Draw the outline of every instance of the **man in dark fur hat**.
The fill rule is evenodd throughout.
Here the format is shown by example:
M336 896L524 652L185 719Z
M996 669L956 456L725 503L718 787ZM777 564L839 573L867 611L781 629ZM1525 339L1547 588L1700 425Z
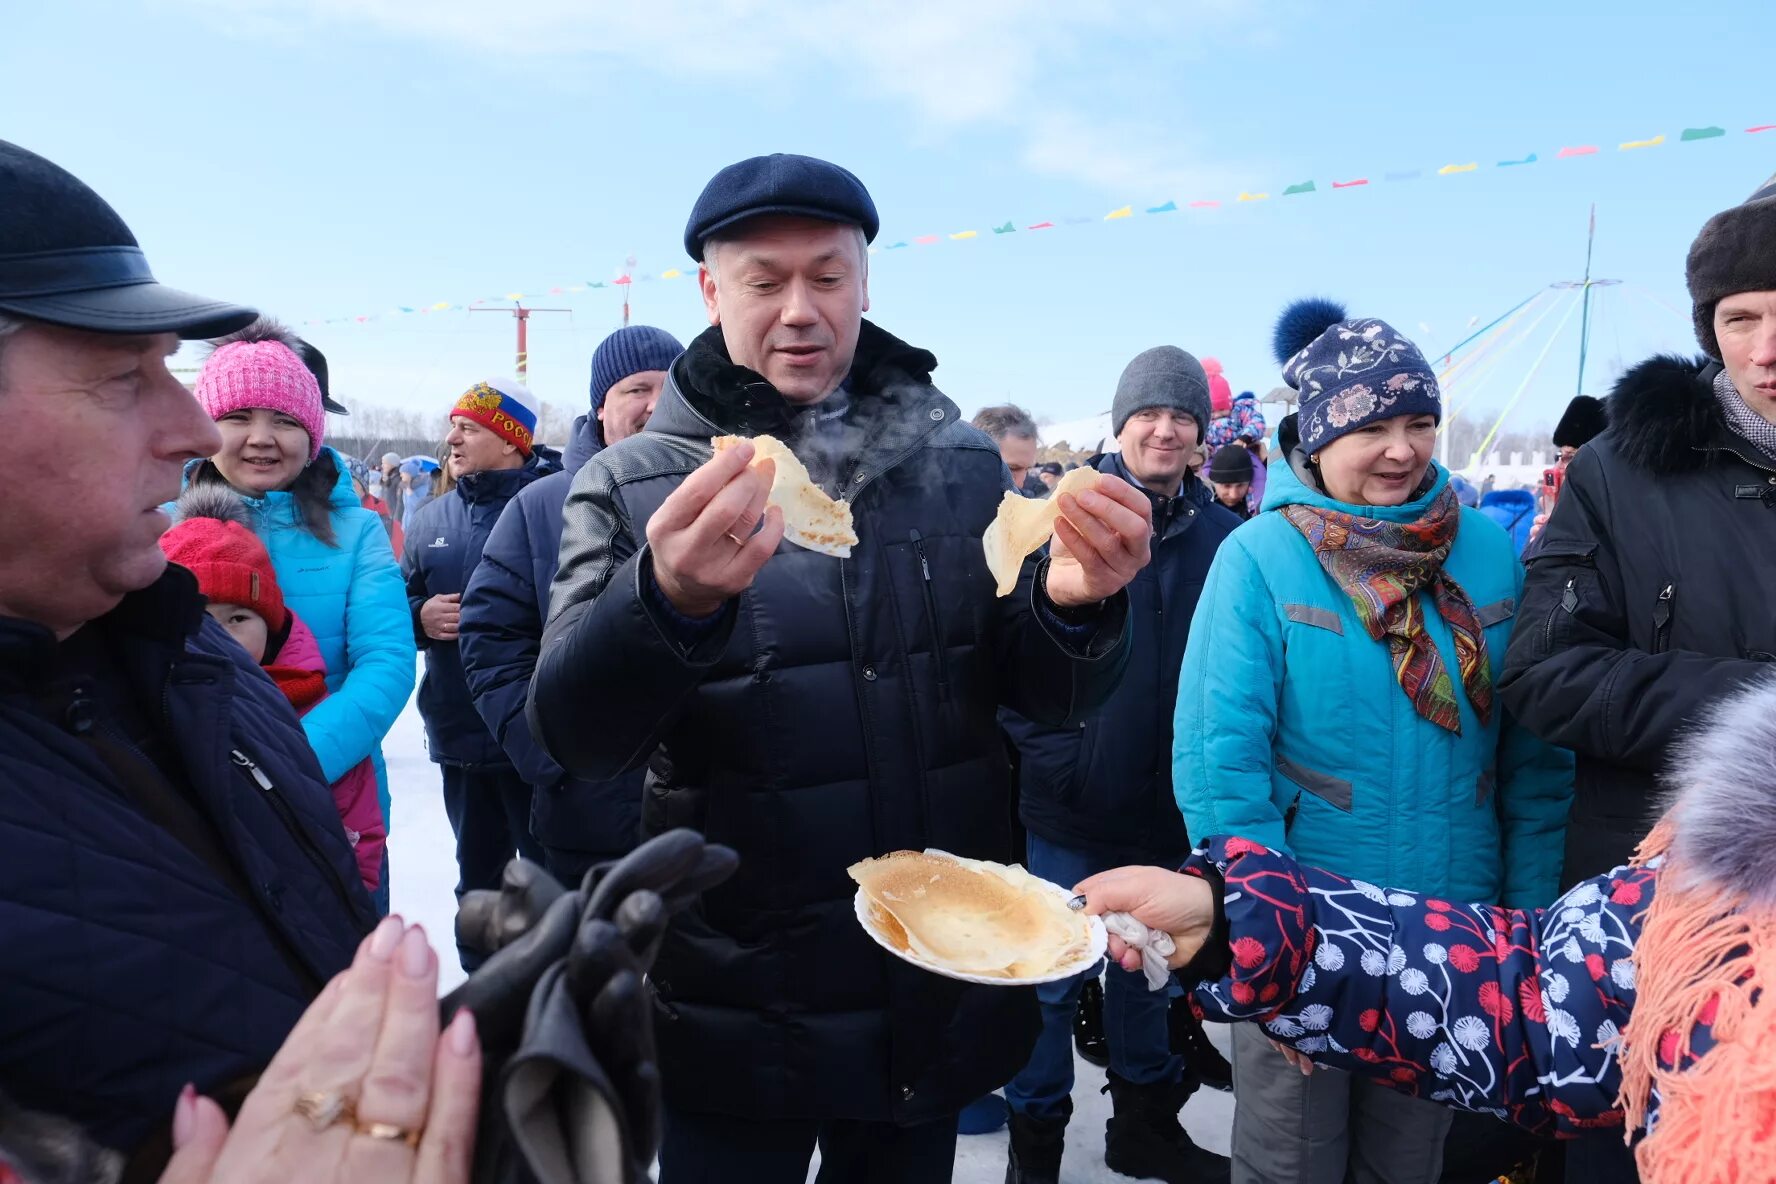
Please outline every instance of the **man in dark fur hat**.
M1776 177L1750 199L1711 218L1691 248L1686 271L1703 358L1654 357L1625 374L1607 401L1609 429L1577 451L1529 572L1519 612L1527 626L1515 630L1500 684L1506 705L1530 730L1577 753L1577 779L1563 879L1568 886L1626 861L1658 812L1658 785L1676 741L1713 704L1769 669L1776 658L1776 612L1770 611L1769 590L1776 585ZM1588 1165L1572 1179L1633 1180L1632 1159ZM1599 1159L1624 1152L1618 1139L1593 1141Z

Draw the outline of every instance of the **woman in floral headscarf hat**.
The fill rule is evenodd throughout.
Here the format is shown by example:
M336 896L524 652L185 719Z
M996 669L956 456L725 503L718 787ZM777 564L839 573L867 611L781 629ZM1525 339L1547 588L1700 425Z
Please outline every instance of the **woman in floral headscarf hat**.
M1454 899L1498 899L1526 906L1553 898L1573 777L1570 757L1514 725L1495 695L1494 678L1510 636L1522 574L1506 535L1484 515L1461 506L1433 452L1442 409L1436 379L1417 348L1381 320L1351 319L1334 303L1310 300L1287 309L1276 330L1276 354L1301 409L1278 428L1282 462L1274 466L1260 514L1225 542L1208 576L1184 657L1174 728L1174 786L1191 835L1239 835L1333 871ZM1235 1171L1271 1181L1436 1181L1449 1112L1342 1074L1300 1075L1270 1046L1258 1024L1235 1028Z

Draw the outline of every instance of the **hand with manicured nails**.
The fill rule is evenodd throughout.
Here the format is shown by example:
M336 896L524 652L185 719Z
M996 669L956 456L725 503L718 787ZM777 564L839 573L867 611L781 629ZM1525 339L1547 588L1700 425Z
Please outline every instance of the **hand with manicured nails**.
M1058 607L1076 607L1098 603L1122 590L1150 560L1153 508L1145 495L1114 475L1102 474L1095 489L1059 495L1045 589L1050 600Z
M230 1125L221 1108L187 1086L175 1106L173 1133L175 1152L159 1184L284 1184L295 1179L330 1184L468 1184L484 1064L473 1015L463 1011L441 1034L436 996L437 960L422 929L390 916L362 943L352 966L334 978L303 1014ZM295 1109L299 1098L316 1090L351 1100L354 1110L320 1127ZM417 1133L416 1146L395 1135L371 1135L365 1129Z
M716 453L667 497L646 525L655 581L673 609L691 618L709 617L749 587L784 535L782 511L766 504L775 470L770 462L751 468L756 448L749 442Z
M420 612L420 624L426 636L437 641L452 642L457 640L460 615L460 594L439 594L431 597L422 604Z
M1208 938L1215 919L1214 889L1207 881L1158 867L1132 866L1108 870L1081 881L1073 891L1087 899L1082 911L1094 915L1115 912L1127 913L1150 928L1170 933L1177 948L1166 964L1174 970L1190 961ZM1141 952L1128 946L1120 937L1110 934L1106 953L1124 969L1139 972L1142 967Z

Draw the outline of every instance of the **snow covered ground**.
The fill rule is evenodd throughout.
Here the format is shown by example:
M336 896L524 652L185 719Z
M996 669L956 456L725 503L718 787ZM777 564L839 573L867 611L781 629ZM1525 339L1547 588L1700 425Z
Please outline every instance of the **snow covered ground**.
M385 741L384 752L389 772L394 813L390 850L393 910L409 921L423 924L440 959L440 990L448 990L462 979L454 948L454 842L443 807L438 769L426 757L423 727L416 708L411 702ZM1098 1184L1111 1181L1127 1184L1130 1178L1111 1173L1102 1163L1103 1129L1111 1111L1103 1071L1078 1060L1073 1119L1069 1126L1062 1176L1063 1184ZM1182 1117L1197 1144L1223 1154L1227 1153L1233 1110L1232 1095L1203 1089L1189 1100ZM960 1138L954 1176L955 1184L998 1184L1004 1178L1007 1137L1004 1132ZM1211 1024L1210 1036L1226 1052L1226 1029Z

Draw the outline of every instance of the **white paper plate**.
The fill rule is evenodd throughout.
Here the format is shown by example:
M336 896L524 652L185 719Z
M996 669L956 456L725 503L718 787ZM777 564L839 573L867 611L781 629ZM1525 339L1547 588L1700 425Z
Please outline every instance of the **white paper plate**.
M1089 969L1106 955L1107 931L1098 915L1088 917L1089 940L1086 951L1077 959L1044 975L1024 978L993 977L961 972L925 961L910 951L898 950L881 937L869 923L870 902L861 886L854 896L854 912L864 931L880 946L890 954L922 969L947 978L989 986L1028 986L1068 979ZM1052 892L1064 902L1071 899L1072 893L1052 883L1032 877L1044 888Z

